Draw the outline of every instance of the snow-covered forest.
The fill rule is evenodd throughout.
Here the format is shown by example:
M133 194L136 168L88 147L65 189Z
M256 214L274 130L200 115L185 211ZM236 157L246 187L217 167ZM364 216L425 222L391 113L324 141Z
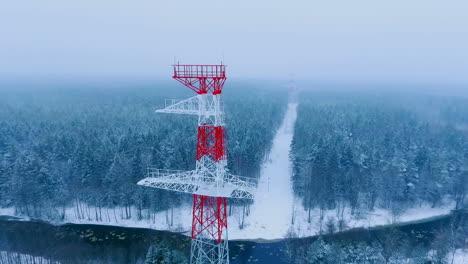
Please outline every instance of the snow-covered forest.
M396 229L389 229L374 235L371 239L367 237L367 241L354 241L348 238L342 239L321 236L312 241L302 243L295 241L290 243L286 246L288 254L290 257L290 263L299 264L319 263L350 264L378 264L382 263L393 264L465 264L467 260L462 241L466 230L460 230L450 229L450 223L446 229L435 232L434 237L432 241L427 241L420 239L421 235L424 231L417 232L419 236L411 236Z
M293 164L293 184L296 195L301 196L305 209L319 208L321 212L328 210L336 210L338 224L345 210L350 210L352 215L357 215L370 212L376 208L383 208L389 210L395 218L404 213L406 209L420 206L424 204L436 207L450 200L458 209L462 206L466 193L468 173L468 99L448 96L443 97L411 92L404 95L390 92L379 93L335 91L336 92L304 92L301 97L291 153ZM320 217L320 221L327 220Z
M152 218L153 213L176 206L188 196L137 186L136 182L145 177L147 167L189 170L195 167L196 135L196 119L192 117L158 114L153 111L164 106L164 98L186 98L193 96L188 89L172 82L153 85L122 85L110 88L105 85L76 84L28 85L24 88L13 87L0 90L0 207L15 208L16 214L52 220L61 220L66 208L74 207L77 217L96 219L120 217L127 218ZM227 84L224 99L227 126L229 169L235 174L250 177L258 177L261 164L269 149L275 132L282 120L287 103L286 90L265 90L248 83L235 85L235 90Z
M302 91L297 104L289 102L285 89L263 88L254 83L235 84L236 89L227 89L224 94L228 136L228 166L232 173L261 179L255 200L246 202L231 199L229 208L230 237L235 239L286 238L284 250L291 258L288 263L445 263L446 259L465 258L466 219L462 217L452 224L415 234L388 227L382 231L360 231L368 237L355 240L344 231L359 227L371 227L447 214L450 210L466 208L468 152L468 99L445 96L360 92ZM69 222L137 226L182 232L190 230L190 195L137 186L136 182L145 176L147 166L171 169L193 169L195 160L196 120L189 116L157 114L153 110L163 107L164 98L188 98L191 93L172 83L161 83L155 87L149 85L114 87L97 86L73 87L58 86L2 90L0 100L0 207L2 214L34 217L58 223ZM183 262L185 251L174 250L152 244L145 256L147 264L163 260L172 263ZM3 253L3 259L40 258L14 253ZM303 238L318 234L319 238Z

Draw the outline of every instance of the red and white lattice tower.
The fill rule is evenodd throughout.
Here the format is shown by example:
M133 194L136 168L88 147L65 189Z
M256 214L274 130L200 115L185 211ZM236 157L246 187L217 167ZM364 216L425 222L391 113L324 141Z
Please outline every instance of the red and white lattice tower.
M155 112L164 113L198 115L198 132L196 152L196 169L191 171L177 171L148 168L148 177L140 181L139 185L193 194L192 228L191 233L192 240L190 264L225 264L229 263L229 258L227 228L227 198L237 198L252 199L258 183L253 179L233 175L227 172L227 162L223 107L220 98L226 78L225 65L174 65L174 78L198 94L194 97L184 100L166 100L166 107Z

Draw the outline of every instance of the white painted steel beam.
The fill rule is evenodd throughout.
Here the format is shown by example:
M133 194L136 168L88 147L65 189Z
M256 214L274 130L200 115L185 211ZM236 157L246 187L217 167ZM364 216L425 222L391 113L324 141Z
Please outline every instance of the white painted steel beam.
M240 198L247 199L253 199L258 184L257 180L233 175L226 173L221 181L217 181L205 173L194 170L192 171L176 171L156 169L149 168L147 177L138 182L138 185L186 193L203 195L215 197Z

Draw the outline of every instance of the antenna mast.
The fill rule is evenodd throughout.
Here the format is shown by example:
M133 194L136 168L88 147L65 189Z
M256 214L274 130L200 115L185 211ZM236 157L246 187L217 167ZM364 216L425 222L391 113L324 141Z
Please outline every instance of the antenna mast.
M140 181L139 185L193 194L192 223L191 237L192 239L190 264L229 264L228 240L227 198L237 198L252 199L257 186L257 180L233 175L227 172L227 161L223 105L220 98L226 78L225 65L182 65L178 64L173 66L174 70L173 78L180 82L193 91L198 95L185 100L166 100L164 109L155 110L159 113L167 113L197 115L198 119L198 130L196 154L196 169L191 171L178 171L149 168L147 178Z

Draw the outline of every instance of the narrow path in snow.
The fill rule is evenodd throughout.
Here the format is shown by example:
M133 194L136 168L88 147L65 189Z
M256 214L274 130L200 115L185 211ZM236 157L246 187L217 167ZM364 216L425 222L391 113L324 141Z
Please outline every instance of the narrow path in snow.
M257 194L246 222L246 226L243 231L250 234L252 237L273 238L277 238L285 236L291 224L294 200L294 196L292 186L289 155L290 151L290 146L293 138L294 126L297 115L297 104L289 104L287 109L283 122L274 138L272 148L269 155L269 159L264 165L261 172L260 181Z

